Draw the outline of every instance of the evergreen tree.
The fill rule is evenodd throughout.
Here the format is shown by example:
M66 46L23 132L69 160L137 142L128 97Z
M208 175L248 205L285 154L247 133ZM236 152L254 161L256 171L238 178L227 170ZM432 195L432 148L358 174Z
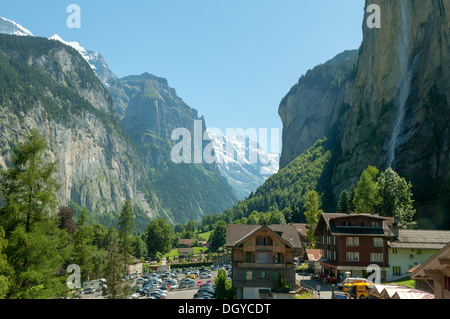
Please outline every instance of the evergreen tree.
M109 299L117 299L121 297L125 297L122 295L127 292L127 284L121 279L126 275L123 261L123 257L120 245L117 236L117 232L111 232L111 240L110 244L108 248L107 259L105 270L106 276L105 275L106 285L106 294Z
M4 229L9 243L5 251L9 264L13 269L8 294L8 298L15 298L28 299L53 297L64 293L67 288L63 277L57 277L57 272L67 260L70 249L69 234L58 229L58 222L56 217L57 207L56 193L58 186L55 180L56 163L49 161L46 157L47 142L36 130L32 130L26 135L24 143L17 143L13 148L11 166L0 171L0 195L4 200L4 205L0 210L0 224Z
M337 209L336 212L341 214L345 214L351 211L350 200L350 194L345 189L341 194L337 205Z
M4 198L5 204L0 210L0 222L7 234L11 232L20 225L24 225L26 233L30 232L33 225L55 214L57 204L56 191L58 188L54 174L56 170L56 162L49 162L45 157L47 146L46 140L41 136L37 130L33 129L25 137L25 142L21 143L17 143L13 150L11 166L6 169L0 170L0 197Z
M315 229L319 221L319 219L323 212L320 208L321 205L319 196L316 191L312 191L308 193L308 200L304 206L305 210L306 210L304 214L308 225L307 232L307 237L310 244L314 246L315 239L314 234Z
M235 299L236 293L235 289L232 287L232 283L231 280L228 280L226 272L223 270L219 270L218 275L215 280L216 289L215 290L216 295L216 299L220 300L231 299Z
M134 218L135 220L133 209L131 202L127 200L124 205L121 211L119 218L118 226L119 244L123 252L125 268L126 269L128 263L128 259L129 259L132 253L132 232L135 228Z
M85 226L85 218L83 214L77 222L78 227L77 228L73 235L73 245L74 249L71 258L71 263L76 264L80 267L83 280L87 280L93 275L94 269L93 256L95 247L93 245L94 235L93 226Z
M12 273L12 268L9 264L7 260L7 256L3 254L3 252L6 248L8 243L6 239L5 238L5 233L2 227L0 227L0 299L4 299L7 295L9 290L10 282L9 276L10 277Z
M361 214L370 214L376 209L379 202L379 198L377 188L377 183L376 178L380 171L375 167L369 166L362 174L355 190L355 195L353 201L355 207L356 213Z

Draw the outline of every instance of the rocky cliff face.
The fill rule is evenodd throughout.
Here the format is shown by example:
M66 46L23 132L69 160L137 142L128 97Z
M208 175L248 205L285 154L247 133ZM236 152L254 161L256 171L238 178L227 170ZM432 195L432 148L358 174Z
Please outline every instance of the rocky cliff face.
M321 135L337 140L329 146L333 151L333 173L330 182L335 199L345 189L351 186L368 165L374 165L382 169L392 167L413 183L416 199L423 203L433 198L443 181L449 178L450 108L449 104L450 74L450 2L446 0L421 1L417 0L401 0L397 1L384 1L380 3L382 18L380 29L369 29L364 18L363 28L364 40L359 50L356 67L348 72L340 91L335 94L324 85L326 90L317 95L306 90L291 91L280 106L280 115L286 125L283 140L283 166L305 148L296 146L293 151L287 149L294 145L312 145L311 140ZM298 114L292 124L288 118L291 113ZM322 108L316 100L326 100ZM334 127L337 131L328 131L325 127ZM366 7L372 2L366 0Z
M117 213L126 199L131 199L140 211L150 217L154 215L157 210L156 204L151 208L148 203L155 197L146 186L144 166L139 162L139 156L131 144L114 112L112 100L109 94L95 75L90 67L76 51L58 42L39 38L28 38L0 35L2 99L0 107L0 141L1 145L0 164L7 166L12 143L20 138L31 128L37 128L48 140L52 157L59 162L57 174L59 183L62 187L59 194L61 204L67 205L71 200L100 215Z
M332 138L337 135L337 126L345 109L344 100L349 79L354 75L358 52L354 50L341 53L331 60L309 71L300 78L298 82L283 99L280 105L279 113L283 123L283 148L280 163L280 168L284 168L298 156L312 146L319 140L325 137Z
M189 164L176 164L171 161L172 149L177 142L171 139L173 131L178 128L185 128L190 132L192 140L192 150L194 150L195 133L194 128L196 121L202 125L200 133L202 138L207 128L204 117L199 117L197 111L186 104L169 85L168 80L146 73L115 80L111 80L108 87L116 104L123 113L122 124L130 139L135 146L147 170L150 183L154 188L163 208L161 215L171 222L178 223L186 223L191 220L197 220L204 215L223 211L233 206L237 200L231 188L225 178L221 176L219 169L215 163ZM203 141L202 150L211 142Z

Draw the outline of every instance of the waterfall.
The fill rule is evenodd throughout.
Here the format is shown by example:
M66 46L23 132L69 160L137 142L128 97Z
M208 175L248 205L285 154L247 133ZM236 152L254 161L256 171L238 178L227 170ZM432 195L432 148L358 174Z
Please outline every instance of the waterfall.
M402 132L403 123L405 118L405 112L407 100L409 96L413 72L413 68L409 65L411 34L411 25L410 16L407 10L408 4L410 0L400 0L401 12L401 28L398 40L398 66L399 70L398 77L398 110L390 138L388 144L388 166L394 168L395 168L396 151L399 144L399 138Z

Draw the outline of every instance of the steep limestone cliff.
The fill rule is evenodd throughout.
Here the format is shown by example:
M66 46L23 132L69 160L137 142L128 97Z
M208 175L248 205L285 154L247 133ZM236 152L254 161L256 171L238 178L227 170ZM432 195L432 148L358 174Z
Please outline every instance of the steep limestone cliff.
M363 170L369 165L377 166L381 169L392 167L414 184L414 195L419 207L419 219L432 213L424 211L423 207L436 200L442 184L449 178L450 104L450 0L397 0L378 2L381 9L381 29L370 29L366 24L366 14L363 24L363 42L359 50L355 68L349 68L340 91L336 94L326 86L333 80L322 81L323 92L307 92L308 83L299 85L303 90L292 90L280 105L280 115L285 125L283 139L283 167L307 147L312 145L312 140L320 136L335 140L327 146L333 151L333 170L329 183L335 201L341 191L350 187L355 183ZM317 102L323 98L325 102L323 106ZM365 7L374 2L366 0ZM308 82L308 74L304 79Z
M1 147L0 162L2 166L8 165L12 143L21 139L24 133L32 128L36 128L48 139L51 156L58 161L57 179L61 187L59 194L60 205L67 205L71 201L86 207L97 215L109 215L111 220L120 209L126 199L132 199L141 214L139 218L152 217L158 209L156 197L146 183L144 166L140 162L138 155L115 114L111 97L90 67L76 51L58 42L41 38L19 37L0 34L0 62L1 66L0 79L1 94L0 113L0 143Z

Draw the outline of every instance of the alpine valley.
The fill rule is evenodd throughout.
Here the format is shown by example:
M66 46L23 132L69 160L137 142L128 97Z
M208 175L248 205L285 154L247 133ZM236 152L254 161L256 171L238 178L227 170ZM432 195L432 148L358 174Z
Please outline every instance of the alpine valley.
M257 164L237 160L223 144L231 143L238 156L253 151L250 143L211 134L218 164L173 164L170 155L175 142L170 139L173 129L183 127L194 133L194 122L202 122L202 134L207 128L206 120L183 101L169 85L167 80L147 73L119 78L111 71L101 55L82 48L77 42L66 42L55 34L49 39L34 37L28 30L9 20L0 19L0 32L10 34L0 36L0 165L7 166L12 143L31 128L36 128L50 141L51 155L59 161L58 180L62 186L59 196L62 203L87 207L99 222L112 224L124 199L131 198L142 229L151 217L161 216L172 224L185 223L223 212L228 221L253 217L261 213L272 213L270 223L304 222L304 207L308 193L314 190L320 193L324 212L333 212L342 192L353 188L364 170L371 166L384 170L391 168L413 185L417 224L422 228L450 229L450 70L450 4L448 0L397 0L379 2L382 13L381 28L368 28L365 14L362 27L363 40L359 49L346 51L302 75L279 104L279 114L283 123L282 150L279 166L276 155L261 152ZM365 8L373 2L365 0Z
M87 50L76 42L66 42L56 34L49 38L36 37L29 31L13 21L1 17L0 22L0 96L0 142L1 146L0 165L4 167L10 165L11 147L31 129L36 128L49 142L51 158L58 160L57 180L61 186L58 196L61 205L68 205L78 214L83 206L89 209L91 222L98 222L108 226L115 225L119 211L126 199L132 200L137 217L136 224L138 230L143 231L151 219L158 217L165 218L171 225L200 220L204 215L218 213L230 208L261 185L267 177L278 170L278 158L272 157L265 164L272 165L261 174L261 163L239 165L231 158L221 164L174 164L171 160L171 150L175 143L170 137L175 128L186 128L193 133L195 121L201 121L203 133L207 128L205 119L183 101L169 85L167 80L147 73L119 78L113 73L100 53ZM259 150L261 158L268 159L270 155ZM235 144L237 150L243 146Z

